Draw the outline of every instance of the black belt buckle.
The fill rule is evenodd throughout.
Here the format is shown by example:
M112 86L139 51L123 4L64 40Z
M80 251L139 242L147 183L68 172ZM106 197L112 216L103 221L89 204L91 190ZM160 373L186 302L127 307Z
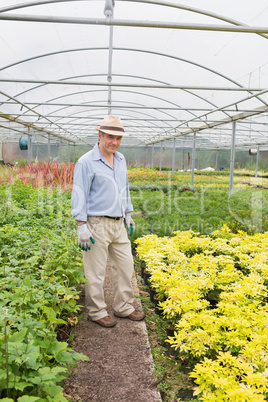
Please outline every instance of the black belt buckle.
M122 218L120 217L113 217L109 216L105 216L103 217L116 220L120 220Z

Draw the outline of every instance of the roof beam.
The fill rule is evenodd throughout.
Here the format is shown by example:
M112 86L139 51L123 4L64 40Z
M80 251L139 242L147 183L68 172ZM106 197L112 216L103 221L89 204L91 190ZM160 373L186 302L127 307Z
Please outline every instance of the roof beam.
M33 123L27 122L23 120L13 116L9 114L7 114L0 112L0 117L7 120L11 122L14 122L26 127L29 128L36 130L43 133L48 134L66 141L73 143L75 143L75 141L74 141L54 132L38 126Z
M266 106L262 106L258 108L257 107L254 111L248 112L239 113L235 115L215 122L207 123L203 124L198 127L188 129L183 132L176 133L172 135L169 135L163 138L160 138L149 141L145 141L146 146L147 145L151 145L165 140L173 139L174 137L178 137L187 135L192 133L201 131L203 130L212 128L227 124L236 121L246 119L246 118L266 112L268 112L268 105Z
M164 89L175 89L188 90L223 91L234 91L239 92L244 91L251 92L249 91L257 92L265 90L265 88L253 87L252 88L248 87L247 88L243 87L211 86L201 86L179 85L181 84L174 85L168 84L164 85L156 84L143 84L123 83L101 82L76 81L70 80L59 81L57 80L47 80L21 79L15 78L11 79L5 78L0 78L0 82L2 82L38 84L64 85L91 86L118 87L130 87Z
M213 31L230 32L263 34L268 33L268 27L263 27L243 25L237 26L211 24L207 24L173 23L158 21L154 21L150 22L146 21L124 20L120 19L111 19L85 18L63 17L36 15L14 14L0 14L0 20L22 21L33 22L61 23L70 24L100 25L109 26L126 26L135 27L158 28L194 30Z
M31 108L24 103L14 97L7 94L0 90L0 94L6 97L12 101L16 103L22 107L24 107L29 111L35 114L38 118L38 119L42 118L46 120L47 120L48 124L56 126L60 131L63 128L57 124L52 121L47 117L42 115ZM44 131L44 129L39 127L33 123L26 122L22 120L16 118L13 121L19 122L20 124L25 125L30 128L30 125L34 126L36 130L43 131ZM57 135L59 139L60 138L68 142L73 142L73 143L77 142L71 139L72 138L67 138L67 137L63 135L59 137L58 133ZM11 118L15 118L12 115L3 113L2 117L7 119L11 121ZM63 130L66 135L74 136L69 132L68 131L63 129ZM54 132L49 130L50 134L55 136ZM1 106L2 104L6 102L1 102ZM80 139L79 137L76 138ZM83 138L82 141L84 142Z
M185 111L192 112L194 111L207 112L211 113L219 109L198 108L190 107L179 107L181 106L173 107L166 107L154 105L150 106L146 106L142 105L138 106L126 105L117 105L113 104L113 109L141 109L166 110ZM70 107L85 108L89 106L93 108L107 108L109 104L91 104L90 102L82 103L83 104L76 103L44 102L38 102L38 104L35 102L24 102L25 105L38 106L42 106L51 107L55 106ZM230 112L246 112L253 111L255 110L241 108L240 110L236 109L232 109L231 107L223 108L222 107L221 111ZM2 102L1 101L2 105L6 104L10 105L18 103L16 102L11 102L6 102ZM66 115L67 118L71 117L70 115ZM174 116L173 120L177 120Z

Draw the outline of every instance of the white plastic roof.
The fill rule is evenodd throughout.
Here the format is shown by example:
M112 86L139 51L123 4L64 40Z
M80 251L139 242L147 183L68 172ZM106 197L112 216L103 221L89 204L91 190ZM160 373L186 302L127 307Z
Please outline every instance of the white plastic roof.
M194 132L201 148L229 147L231 143L232 122L236 121L236 146L268 148L268 4L266 0L190 0L183 3L152 0L45 0L35 1L1 0L0 11L0 141L16 140L25 133L36 135L46 141L49 134L56 140L60 138L75 143L93 144L96 140L97 133L95 129L107 113L120 116L129 135L123 142L130 145L155 143L176 137L191 139Z

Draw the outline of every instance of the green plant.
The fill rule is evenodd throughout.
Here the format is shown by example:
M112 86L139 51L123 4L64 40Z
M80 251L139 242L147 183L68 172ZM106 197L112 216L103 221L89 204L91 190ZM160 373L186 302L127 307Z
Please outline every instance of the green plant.
M21 401L41 400L48 401L65 401L61 382L69 374L69 367L76 365L78 360L89 360L86 356L75 352L69 348L68 343L58 341L58 330L62 326L74 321L81 307L77 304L80 284L85 282L82 267L82 257L76 242L74 224L69 212L70 194L51 189L35 188L15 180L10 186L5 184L0 187L0 196L6 200L7 208L1 210L0 245L1 268L0 273L0 398Z
M199 386L196 391L201 401L266 400L267 394L267 366L266 352L268 347L267 312L267 286L268 264L267 251L268 233L249 235L241 231L234 235L226 225L220 230L213 232L211 236L201 236L191 231L185 232L175 232L174 236L161 238L155 235L148 235L136 240L137 245L136 252L146 265L146 269L151 273L150 281L153 286L166 300L160 303L163 313L163 318L172 323L175 328L175 333L167 342L178 352L179 356L185 358L193 369L192 374ZM226 367L222 360L228 356Z

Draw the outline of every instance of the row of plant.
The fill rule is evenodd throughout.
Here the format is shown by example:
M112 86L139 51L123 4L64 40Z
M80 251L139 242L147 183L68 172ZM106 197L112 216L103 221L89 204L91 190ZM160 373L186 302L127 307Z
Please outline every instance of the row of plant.
M255 188L241 184L241 177L236 173L232 198L228 198L229 178L220 174L223 172L208 172L212 174L207 177L206 172L199 172L195 179L195 189L191 188L189 183L191 177L189 172L176 172L172 175L169 171L161 172L148 168L130 168L129 173L129 180L136 224L136 231L133 239L144 234L155 233L159 235L171 235L176 230L193 230L202 234L208 234L220 228L226 221L233 231L242 230L250 232L268 230L268 193L264 188L264 179L251 177L249 181L262 180L262 187ZM73 178L74 164L61 164L57 162L39 162L9 167L3 166L0 171L0 182L10 182L18 180L39 188L46 187L58 189L62 191L71 191ZM36 203L36 209L43 209L44 202L40 195Z
M268 191L247 187L235 189L231 198L228 195L228 189L224 188L214 188L212 185L194 193L190 191L181 192L179 189L173 189L166 193L159 189L156 191L145 190L131 191L132 202L134 206L134 211L133 216L136 223L136 230L134 234L134 238L147 234L153 233L162 236L171 236L174 231L178 230L182 231L189 230L203 234L210 234L214 231L221 228L224 223L228 223L229 227L235 232L242 230L250 233L268 231Z
M251 233L268 231L268 193L265 189L268 185L267 179L262 177L250 177L242 176L242 172L235 172L232 198L229 197L229 176L222 172L195 172L194 189L191 185L191 172L176 172L172 175L170 171L161 172L148 168L133 168L128 171L132 200L134 207L134 216L138 223L135 238L139 237L144 234L154 233L161 236L171 236L176 229L181 231L190 230L204 234L210 234L214 231L221 228L225 222L235 232L241 230Z
M268 334L268 308L267 297L268 275L268 233L249 235L242 231L234 235L226 225L220 231L216 231L209 236L202 236L191 231L175 232L173 237L159 237L155 235L148 235L136 240L138 257L145 263L145 269L150 275L150 286L153 287L161 301L159 305L165 320L172 324L175 330L174 336L167 338L170 345L178 351L180 356L186 358L192 368L191 376L198 386L195 392L199 399L207 402L218 401L265 401L268 397L268 372L267 368Z
M12 166L1 166L0 182L6 182L14 179L14 177L26 183L30 182L34 186L40 187L42 186L51 187L60 186L64 191L72 188L74 168L74 163L60 163L56 161L38 161L34 162L19 163ZM129 181L133 190L142 188L153 189L159 189L159 185L163 190L167 191L175 186L181 190L186 187L191 188L191 172L186 172L176 171L172 173L170 170L166 170L160 171L156 169L129 166ZM197 189L205 185L222 186L229 187L229 171L196 171L194 176L194 187ZM267 188L268 184L267 174L263 174L256 177L251 173L247 171L235 171L234 184L247 184Z
M67 401L63 394L62 380L69 375L69 368L76 365L78 360L87 360L87 357L72 350L66 341L70 333L69 329L77 323L79 310L79 286L84 280L80 250L76 244L76 231L73 219L70 215L70 194L61 192L58 188L50 189L33 187L20 181L13 181L12 184L1 184L0 189L1 208L0 213L0 356L0 399L6 402L17 401L21 402L48 401Z
M21 164L17 164L12 167L10 166L2 166L0 174L0 183L7 182L11 182L18 179L24 183L30 183L34 187L56 187L60 188L64 191L71 190L73 185L74 163L60 163L56 161L50 161L44 162L40 161L38 162L33 162Z
M170 171L161 172L148 168L130 168L129 173L129 179L136 223L136 230L133 240L143 234L154 233L161 235L171 235L174 230L192 230L204 234L208 234L222 226L227 220L232 230L236 231L240 229L248 231L265 231L268 227L268 192L260 188L252 188L239 183L240 178L235 174L235 185L232 198L228 198L229 179L220 172L208 172L212 175L206 176L206 172L199 172L195 180L195 188L190 188L190 172L176 172L172 175ZM0 170L0 182L11 183L17 180L30 184L34 187L40 188L39 197L36 201L36 211L42 211L47 202L42 195L42 187L54 188L63 191L71 191L73 178L74 164L61 164L56 162L20 164L13 167L2 166ZM55 192L54 198L59 196L60 192Z
M129 180L132 185L147 186L151 184L156 185L160 185L172 186L173 184L178 185L190 185L191 181L191 171L186 172L176 171L173 173L169 170L160 171L152 168L130 167L129 170ZM229 186L229 181L230 171L221 172L223 171L195 171L194 176L194 187L199 188L204 185L206 186L210 185L217 186ZM267 186L268 183L267 174L259 174L258 177L246 171L236 171L234 177L234 184L245 183L249 183L262 186Z
M188 373L189 369L186 359L177 357L178 352L167 343L167 338L172 330L167 319L163 319L161 311L157 306L156 299L153 295L152 289L148 285L143 267L143 262L139 259L138 255L134 253L135 272L143 311L146 315L145 322L154 363L154 370L153 377L161 396L163 402L178 401L189 401L193 399L193 382Z

